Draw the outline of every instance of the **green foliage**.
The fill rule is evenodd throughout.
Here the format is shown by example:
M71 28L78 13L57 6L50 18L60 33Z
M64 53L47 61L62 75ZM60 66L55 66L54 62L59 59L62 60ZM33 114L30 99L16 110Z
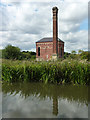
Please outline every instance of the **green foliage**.
M24 81L31 81L36 82L40 81L45 83L49 82L51 83L66 84L64 83L71 84L69 83L76 84L90 84L89 80L89 76L90 72L89 69L90 65L87 62L83 63L84 62L70 61L71 62L66 61L48 62L37 62L21 61L23 62L19 61L9 61L5 60L7 61L3 61L2 68L2 79L5 81L16 82L21 81L19 82Z
M0 58L5 58L5 49L1 49L3 50L0 50Z
M72 54L76 54L76 51L74 50L70 53Z
M31 51L30 54L32 55L36 55L36 53Z
M31 60L35 60L36 59L36 55L32 55L31 58Z
M69 56L69 58L74 59L76 58L76 51L73 50Z
M35 52L23 51L21 53L20 48L10 45L8 45L4 48L6 49L0 50L0 58L9 59L22 60L34 60L36 57L36 53Z
M64 53L64 59L68 58L70 54L71 53L65 52Z
M78 54L75 53L77 52L73 50L70 54L65 52L64 55L64 59L68 58L68 59L81 60L85 59L89 61L90 59L90 52L81 50L78 50Z
M81 59L86 59L90 60L90 53L88 52L83 51L80 55L81 57Z
M23 51L21 53L21 60L25 60L23 59L28 60L32 60L36 58L36 53L35 52Z
M20 49L17 47L11 45L7 45L3 51L3 57L6 59L19 59L20 53Z
M84 50L78 50L78 54L81 54L83 51Z
M85 59L90 60L90 52L88 51L79 50L78 52L79 56L81 59Z
M2 58L2 50L0 50L0 58Z
M36 57L36 53L35 52L23 51L21 53L21 60L34 60Z
M21 59L25 59L29 60L31 57L30 53L26 52L22 52L21 55Z

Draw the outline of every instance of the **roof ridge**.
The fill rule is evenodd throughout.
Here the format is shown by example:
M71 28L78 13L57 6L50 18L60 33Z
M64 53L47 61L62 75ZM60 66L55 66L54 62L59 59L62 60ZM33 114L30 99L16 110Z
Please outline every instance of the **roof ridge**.
M53 37L45 37L43 38L36 42L52 42L53 41ZM64 42L59 38L58 36L58 41ZM46 40L45 41L45 39L46 39Z

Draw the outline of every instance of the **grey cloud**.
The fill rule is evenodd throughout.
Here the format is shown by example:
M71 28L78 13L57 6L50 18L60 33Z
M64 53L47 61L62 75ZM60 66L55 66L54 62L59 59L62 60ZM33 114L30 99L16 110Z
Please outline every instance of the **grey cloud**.
M63 33L68 34L71 30L71 32L75 32L79 30L80 24L78 23L74 24L76 23L70 22L64 22L60 21L59 23L60 33Z
M68 45L64 47L68 51L72 50L75 46L78 49L80 45L79 43L80 41L82 45L84 49L85 47L83 46L84 42L84 39L88 40L87 39L85 35L87 35L86 33L82 38L82 34L84 34L84 31L83 33L79 33L79 28L82 21L87 18L87 7L86 9L85 7L83 12L82 8L87 6L85 5L80 5L80 3L77 7L75 6L78 9L73 9L72 7L73 12L70 13L70 8L68 11L69 5L71 8L72 3L68 4L65 5L64 3L58 4L60 3L27 3L21 3L20 1L20 4L14 4L13 2L12 6L9 6L8 9L4 10L5 9L0 9L3 14L2 13L3 20L2 29L0 28L1 30L4 30L4 31L2 31L2 42L3 40L2 46L4 47L9 43L16 45L22 49L28 50L33 49L35 49L35 42L43 37L50 36L52 36L53 33L52 28L53 30L52 19L52 7L54 6L58 6L59 10L59 22L58 20L59 28L59 35L60 37L62 33L63 34L63 38L59 37L64 41L66 42L64 43ZM73 47L70 47L70 44L73 43ZM70 37L69 33L72 32L72 34ZM5 34L5 30L7 30L7 33ZM77 45L77 46L74 44L75 42ZM81 40L81 39L83 39L82 43ZM76 11L79 10L80 10L81 9L81 11ZM73 13L73 17L72 14L72 13ZM69 45L69 49L68 47ZM80 9L79 8L80 6ZM7 10L9 11L6 11ZM35 11L36 10L38 11ZM77 33L79 34L76 34Z
M5 7L1 7L0 10L0 21L1 19L0 24L0 31L5 31L7 28L9 22L9 18L7 14L6 8Z
M21 50L29 50L37 48L36 47L34 43L28 43L30 42L26 43L27 44L23 43L21 44L19 43L18 45L20 46ZM16 44L16 45L17 45L17 44Z
M3 41L2 42L2 46L4 47L9 44L13 44L12 45L20 47L21 50L28 50L35 49L35 41L38 40L38 36L27 34L23 34L19 33L19 34L16 32L12 32L14 31L11 32L7 33L9 32L4 32L4 34L2 36Z
M78 51L79 49L88 50L88 32L86 31L81 31L77 32L74 32L66 34L62 34L61 38L62 36L62 40L64 40L65 44L65 49L70 52L70 51L74 50Z

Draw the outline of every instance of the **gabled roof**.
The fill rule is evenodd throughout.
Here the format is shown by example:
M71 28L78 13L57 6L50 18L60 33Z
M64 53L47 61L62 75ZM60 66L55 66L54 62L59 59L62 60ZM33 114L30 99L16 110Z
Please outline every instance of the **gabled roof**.
M36 43L39 42L52 42L53 40L53 38L51 37L45 37L47 38L42 38L42 39L36 42ZM58 41L60 41L64 43L61 39L58 38Z

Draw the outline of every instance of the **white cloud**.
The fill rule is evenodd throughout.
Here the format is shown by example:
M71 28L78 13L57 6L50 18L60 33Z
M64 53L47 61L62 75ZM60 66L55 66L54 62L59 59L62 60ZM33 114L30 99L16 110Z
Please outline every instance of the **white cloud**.
M61 38L64 39L65 43L65 50L71 52L73 50L74 50L78 51L79 49L88 50L88 32L85 30L80 30L82 31L74 32L75 33L70 32L67 34L63 34L62 33Z
M3 22L2 20L2 25L0 26L0 30L4 30L2 32L2 47L4 48L6 45L12 43L10 44L15 45L19 47L23 50L34 50L35 52L35 42L44 37L47 37L52 36L52 27L53 29L52 20L52 8L53 6L57 6L59 9L58 15L59 21L58 19L59 31L59 35L61 38L65 43L65 49L66 51L70 51L74 48L76 48L77 51L80 48L86 50L86 47L83 45L85 44L84 40L87 41L87 31L82 30L82 33L80 30L80 25L84 19L85 20L88 16L88 6L87 2L85 2L82 0L82 4L70 0L64 0L64 2L60 2L60 4L56 1L57 2L47 3L43 2L39 3L30 3L20 2L14 3L15 1L13 3L9 3L6 7L4 2L1 8L0 9L0 13L1 11ZM70 47L70 43L71 45L73 42L73 47ZM81 0L77 0L80 2L81 2ZM81 39L83 39L82 41L81 43ZM80 41L81 45L79 43ZM0 45L1 47L1 42ZM76 44L77 42L77 46Z
M60 14L61 16L61 20L69 22L68 21L78 22L77 21L79 22L82 21L83 18L87 17L88 13L87 10L88 8L88 4L86 3L81 3L83 4L79 3L69 3L65 4L64 10L63 8L62 10L62 14ZM83 10L83 11L82 12L82 10Z
M90 1L88 0L65 0L63 1L68 2L79 3L86 3Z
M88 0L55 0L57 1L53 0L44 0L46 1L38 0L27 0L27 2L66 2L73 3L71 2L75 3L75 2L79 3L80 2L81 3L85 3L90 1ZM20 2L26 2L26 0L18 0L20 1L16 0L0 0L5 3L6 1L6 3L10 3L11 1L11 3Z

